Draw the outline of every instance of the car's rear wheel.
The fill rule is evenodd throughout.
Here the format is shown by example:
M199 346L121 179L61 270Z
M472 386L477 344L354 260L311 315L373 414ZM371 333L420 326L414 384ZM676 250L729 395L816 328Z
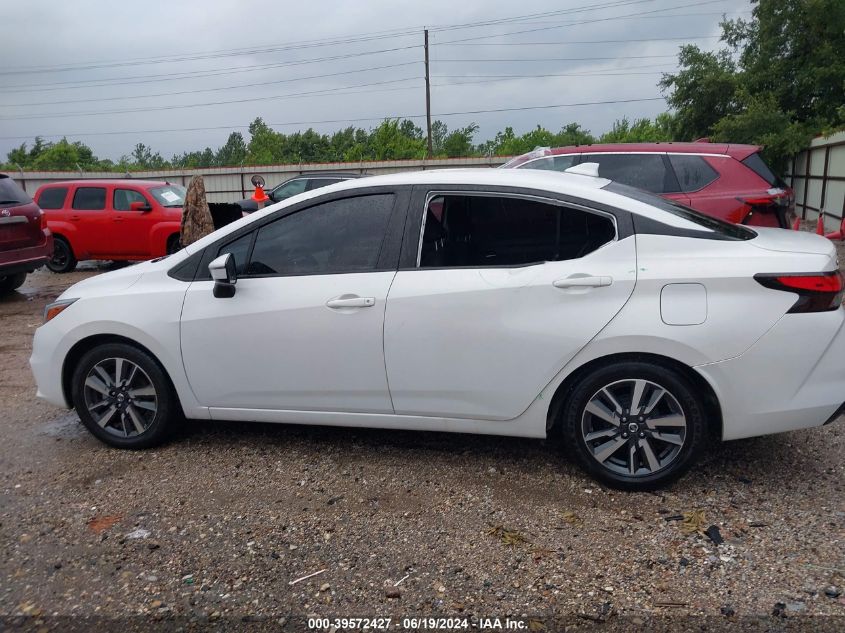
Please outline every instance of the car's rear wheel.
M0 295L9 293L20 287L25 281L27 275L26 271L18 273L4 276L0 274Z
M574 388L561 415L562 434L567 446L572 448L580 466L590 474L609 486L630 490L648 490L660 487L678 478L693 464L705 440L705 409L700 397L684 376L672 369L656 364L636 361L601 367L584 376Z
M119 448L138 449L154 446L164 440L179 409L175 393L164 371L149 354L128 344L115 343L98 346L83 355L72 375L72 398L74 406L83 423L93 435L105 443Z
M52 256L47 263L48 270L58 273L65 273L72 272L76 267L77 261L68 242L63 238L56 236L54 240L54 248Z

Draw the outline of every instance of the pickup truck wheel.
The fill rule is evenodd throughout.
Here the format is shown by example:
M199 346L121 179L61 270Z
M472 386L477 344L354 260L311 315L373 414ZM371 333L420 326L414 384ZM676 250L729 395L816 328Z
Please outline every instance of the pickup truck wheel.
M25 281L27 273L23 272L5 276L0 275L0 295L9 293L20 287Z
M166 245L166 254L169 255L179 251L181 248L180 238L178 234L174 234L168 238Z
M66 273L71 272L77 267L77 261L70 246L66 240L58 236L54 238L54 249L52 257L47 263L48 270L58 273Z

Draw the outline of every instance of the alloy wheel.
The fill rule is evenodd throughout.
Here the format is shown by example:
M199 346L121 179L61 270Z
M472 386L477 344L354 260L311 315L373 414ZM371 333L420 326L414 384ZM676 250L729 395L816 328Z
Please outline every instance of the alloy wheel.
M158 407L158 395L151 379L140 366L125 358L107 358L97 363L87 374L83 388L85 405L93 420L108 433L125 438L136 436L145 432L154 421Z
M617 474L633 477L649 476L668 467L678 458L687 436L687 420L676 397L661 385L645 379L626 379L613 382L601 388L591 397L583 411L581 423L581 435L592 457L603 467Z

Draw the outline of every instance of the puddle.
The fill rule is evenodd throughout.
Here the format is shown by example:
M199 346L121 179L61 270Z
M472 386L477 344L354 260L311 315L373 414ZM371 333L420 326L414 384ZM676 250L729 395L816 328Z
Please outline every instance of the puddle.
M38 434L65 439L81 437L86 434L86 430L82 425L78 417L75 412L68 412L49 422L41 426Z

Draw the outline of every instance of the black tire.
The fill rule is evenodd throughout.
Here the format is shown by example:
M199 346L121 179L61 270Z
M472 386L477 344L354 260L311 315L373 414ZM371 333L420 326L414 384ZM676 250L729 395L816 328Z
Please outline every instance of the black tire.
M20 287L25 281L27 275L26 271L4 276L0 274L0 295L8 294Z
M627 361L598 368L583 376L573 388L560 414L559 422L562 440L575 456L578 464L589 474L610 487L634 491L645 491L662 487L682 476L694 463L707 440L705 409L701 398L685 377L669 367L642 361ZM638 387L640 405L632 416L630 408ZM645 410L653 399L657 400L648 414ZM608 422L606 416L611 409L614 422Z
M48 269L57 273L68 273L73 271L76 267L78 263L68 242L62 237L56 236L54 239L54 250L50 259L46 264Z
M182 248L180 240L180 236L178 234L174 234L169 237L166 244L166 254L170 255L177 252Z
M74 406L82 422L93 435L110 446L127 449L143 449L158 445L166 439L181 412L176 394L165 372L149 354L133 346L122 343L110 343L96 347L83 355L74 370L71 381L71 393ZM99 376L97 367L109 374L109 367L116 368L116 359L121 359L121 370L124 380L130 375L132 365L137 367L131 383L122 389L125 399L120 399L120 392L113 397L89 386L106 387L113 392L122 390L110 388L118 381L112 380L111 386ZM154 389L154 395L147 394L134 399L132 385L136 386L134 393ZM117 409L102 426L98 423L113 406ZM95 397L109 400L106 405L97 408ZM132 415L141 419L141 430L133 424ZM151 403L155 407L154 412L148 409Z

